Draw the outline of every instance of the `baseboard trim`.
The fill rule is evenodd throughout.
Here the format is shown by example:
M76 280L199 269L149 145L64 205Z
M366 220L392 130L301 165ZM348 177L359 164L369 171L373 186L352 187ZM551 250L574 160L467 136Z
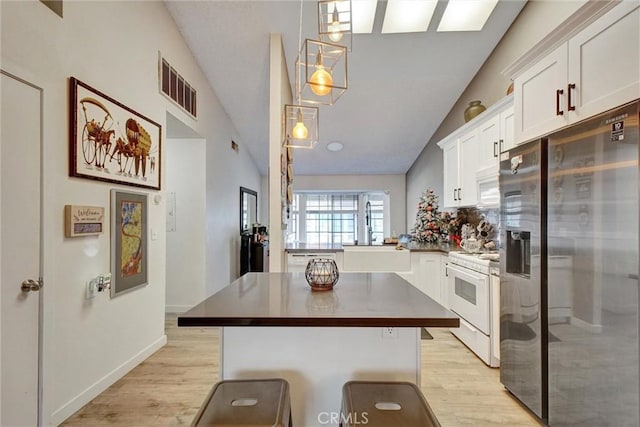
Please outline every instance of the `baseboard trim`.
M167 338L164 334L154 342L126 361L89 387L58 409L53 412L49 418L48 425L58 425L84 406L142 362L162 347L167 343Z
M165 313L183 313L187 311L193 307L194 306L182 305L167 305L165 308Z

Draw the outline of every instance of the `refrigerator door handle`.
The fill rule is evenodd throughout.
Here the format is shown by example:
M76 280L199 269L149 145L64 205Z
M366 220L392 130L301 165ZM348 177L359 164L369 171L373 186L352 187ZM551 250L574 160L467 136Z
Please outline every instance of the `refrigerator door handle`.
M557 89L556 92L556 115L559 116L564 114L565 113L561 110L560 109L560 94L561 96L564 92L563 89Z

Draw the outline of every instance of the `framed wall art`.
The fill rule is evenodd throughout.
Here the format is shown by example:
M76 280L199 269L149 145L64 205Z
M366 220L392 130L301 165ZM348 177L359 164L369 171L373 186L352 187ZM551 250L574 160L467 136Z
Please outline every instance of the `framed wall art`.
M111 189L111 269L112 275L111 296L113 297L147 284L148 276L148 251L147 238L148 234L147 207L147 194L127 192L115 189Z
M160 190L161 174L161 126L157 123L95 89L72 77L70 77L70 176L123 184Z

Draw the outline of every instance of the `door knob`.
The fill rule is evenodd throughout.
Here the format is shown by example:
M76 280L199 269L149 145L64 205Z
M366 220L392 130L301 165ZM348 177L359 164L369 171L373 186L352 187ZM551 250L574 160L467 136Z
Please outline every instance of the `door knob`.
M21 289L23 292L38 291L41 289L41 282L30 279L23 281L21 285Z

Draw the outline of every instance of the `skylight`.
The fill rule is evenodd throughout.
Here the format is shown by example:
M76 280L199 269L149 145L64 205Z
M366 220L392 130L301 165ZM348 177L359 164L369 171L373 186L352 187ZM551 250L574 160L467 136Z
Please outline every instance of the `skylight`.
M352 7L352 33L356 34L359 33L365 33L370 34L373 30L375 15L377 4L377 0L352 0L351 9Z
M423 32L427 30L437 4L437 0L425 0L421 1L411 0L388 0L381 33L398 33Z
M449 0L445 11L438 27L437 31L441 32L448 31L480 31L488 19L497 4L498 0Z

